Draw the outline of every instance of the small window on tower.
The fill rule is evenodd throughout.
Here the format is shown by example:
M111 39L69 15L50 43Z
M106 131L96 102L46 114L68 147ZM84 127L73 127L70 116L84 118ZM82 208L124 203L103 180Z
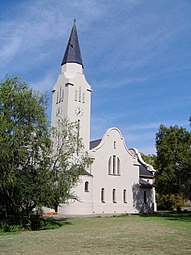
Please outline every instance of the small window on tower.
M79 88L79 102L81 102L81 85Z
M62 89L62 96L61 100L63 103L64 99L64 89Z
M82 102L85 103L85 93L83 92L82 98Z
M75 101L77 101L77 88L75 91Z
M56 104L60 103L59 102L59 92L57 92L57 97Z
M60 87L59 100L59 104L61 102L62 98L62 89L60 85Z

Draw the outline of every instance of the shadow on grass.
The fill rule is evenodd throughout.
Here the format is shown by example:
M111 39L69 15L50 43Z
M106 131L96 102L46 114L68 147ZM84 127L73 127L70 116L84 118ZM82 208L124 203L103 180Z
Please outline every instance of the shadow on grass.
M72 225L72 224L71 220L70 222L68 218L62 218L48 217L44 216L46 217L43 217L44 227L43 229L53 229L58 228L65 225Z
M139 216L142 217L147 217L156 218L174 221L187 222L191 222L191 212L180 212L182 213L178 212L161 212L159 213L160 212L153 214L143 214Z
M72 225L72 222L67 218L60 218L48 217L44 216L46 217L34 217L32 221L30 223L30 227L22 225L10 224L1 224L1 221L0 224L0 236L2 235L14 233L17 233L21 231L36 231L47 230L56 229L61 227L65 225Z

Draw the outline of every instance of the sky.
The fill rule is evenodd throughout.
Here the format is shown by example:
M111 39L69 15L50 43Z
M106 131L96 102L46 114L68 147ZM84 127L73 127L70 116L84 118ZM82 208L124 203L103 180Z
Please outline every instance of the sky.
M36 90L48 93L49 99L48 116L51 116L51 89L54 85L60 72L60 66L75 17L86 79L92 85L91 139L97 139L102 137L109 127L118 127L121 131L128 148L133 147L146 154L156 153L155 144L155 138L161 124L167 127L177 125L185 128L190 131L189 121L188 120L191 115L191 0L75 0L0 0L0 80L4 79L6 74L20 77Z

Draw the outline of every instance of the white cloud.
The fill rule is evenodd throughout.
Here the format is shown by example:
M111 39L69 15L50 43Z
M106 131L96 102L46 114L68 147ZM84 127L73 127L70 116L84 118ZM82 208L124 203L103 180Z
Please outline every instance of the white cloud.
M1 67L3 65L5 65L5 63L10 62L16 53L20 49L21 43L21 39L17 37L13 37L8 40L8 42L6 41L2 47L1 49L0 47L0 59L1 59L0 63Z
M94 19L99 18L103 11L99 9L95 2L86 0L82 1L73 1L73 4L69 1L57 1L59 2L52 1L28 1L15 5L15 15L7 21L0 21L0 27L2 27L0 34L0 41L1 47L0 56L4 64L5 59L8 64L18 53L23 59L23 54L29 58L33 58L33 62L37 59L39 54L42 54L43 49L51 51L50 47L48 50L48 43L58 41L64 37L66 41L66 35L68 38L68 32L72 24L72 19L79 15L79 16L84 18L79 20L83 32L85 26L87 30L87 25L91 23ZM55 47L53 43L52 51ZM88 14L91 9L91 15Z
M50 92L54 85L56 81L54 76L51 74L47 74L46 76L39 80L37 80L31 84L30 84L33 89L37 91L48 91Z

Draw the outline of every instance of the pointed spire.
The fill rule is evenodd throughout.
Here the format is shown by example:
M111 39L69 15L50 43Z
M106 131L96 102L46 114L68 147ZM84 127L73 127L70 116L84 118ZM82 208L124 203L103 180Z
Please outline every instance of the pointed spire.
M72 28L70 36L66 49L61 65L61 66L67 63L77 63L83 66L79 44L78 38L77 31L75 23L76 23L76 19L74 19L74 23Z

